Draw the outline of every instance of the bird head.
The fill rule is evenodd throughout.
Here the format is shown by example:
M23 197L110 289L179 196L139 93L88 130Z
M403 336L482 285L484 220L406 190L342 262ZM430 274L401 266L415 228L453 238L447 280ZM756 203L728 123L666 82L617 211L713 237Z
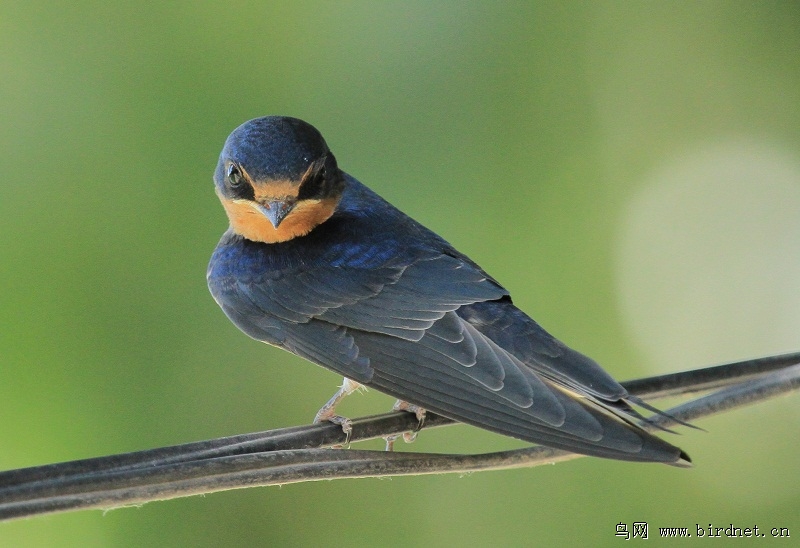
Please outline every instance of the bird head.
M225 142L214 176L216 192L229 218L233 231L250 240L268 243L282 242L306 234L327 220L335 211L344 188L344 177L322 136L314 127L298 119L278 116L269 116L248 121L233 131Z

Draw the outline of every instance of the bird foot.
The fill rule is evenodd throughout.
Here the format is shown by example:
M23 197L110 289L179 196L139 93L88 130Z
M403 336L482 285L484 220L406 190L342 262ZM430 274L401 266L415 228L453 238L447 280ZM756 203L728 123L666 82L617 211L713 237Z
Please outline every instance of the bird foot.
M324 422L329 422L339 425L346 436L344 444L332 446L335 448L340 448L349 444L353 429L351 420L345 417L336 414L335 409L342 399L360 388L360 384L344 377L342 386L331 398L317 413L313 421L316 424Z
M424 425L426 410L421 407L402 400L397 400L393 406L393 411L404 411L414 413L418 421L417 425L413 431L387 436L384 438L386 442L386 451L393 451L395 442L401 435L405 443L412 443L416 438L419 431Z
M331 447L333 448L341 448L347 446L350 442L353 428L351 419L334 414L331 409L330 413L323 413L322 408L315 417L314 422L316 424L324 422L328 422L339 425L346 436L346 438L343 444L337 444Z

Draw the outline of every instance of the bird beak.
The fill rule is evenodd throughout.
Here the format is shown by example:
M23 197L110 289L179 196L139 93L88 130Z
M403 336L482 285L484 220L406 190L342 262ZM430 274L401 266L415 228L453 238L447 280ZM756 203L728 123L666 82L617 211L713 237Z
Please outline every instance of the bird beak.
M272 200L267 202L266 205L262 204L257 204L257 209L268 218L268 219L276 230L281 223L297 204L294 200L286 199L284 200Z

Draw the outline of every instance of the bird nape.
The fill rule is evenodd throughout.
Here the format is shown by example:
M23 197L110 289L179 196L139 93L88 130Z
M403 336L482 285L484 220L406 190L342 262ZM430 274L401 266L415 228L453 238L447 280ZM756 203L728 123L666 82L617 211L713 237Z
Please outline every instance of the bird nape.
M593 360L559 342L513 304L508 292L483 269L436 234L407 216L341 169L322 136L313 126L293 117L271 116L250 120L233 131L226 141L214 174L215 190L231 222L211 258L207 274L210 291L229 319L249 336L306 358L349 379L337 397L362 383L410 404L468 424L527 441L598 457L686 466L691 462L686 453L641 428L642 417L630 404L638 402ZM335 414L336 397L318 415L348 427L348 421Z

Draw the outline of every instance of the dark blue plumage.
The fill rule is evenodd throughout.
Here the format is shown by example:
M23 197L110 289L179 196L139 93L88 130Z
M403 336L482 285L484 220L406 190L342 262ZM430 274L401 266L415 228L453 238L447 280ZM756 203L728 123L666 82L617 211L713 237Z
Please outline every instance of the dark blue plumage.
M249 336L295 353L365 385L372 386L405 401L464 422L529 441L608 458L686 465L688 458L679 449L635 426L637 415L625 401L627 392L592 360L566 347L513 305L507 291L478 266L442 239L383 200L355 179L340 171L318 132L300 120L273 117L254 120L238 128L226 142L215 177L218 193L231 217L232 227L222 238L209 264L208 281L212 294L229 318ZM261 217L231 216L232 204L248 204L225 177L232 167L248 174L255 195L275 189L296 194L281 198L299 209L303 195L315 196L304 207L335 203L330 216L298 234L269 243L249 240L236 232ZM315 175L316 166L327 166L324 175ZM306 190L308 185L319 185L316 194Z

